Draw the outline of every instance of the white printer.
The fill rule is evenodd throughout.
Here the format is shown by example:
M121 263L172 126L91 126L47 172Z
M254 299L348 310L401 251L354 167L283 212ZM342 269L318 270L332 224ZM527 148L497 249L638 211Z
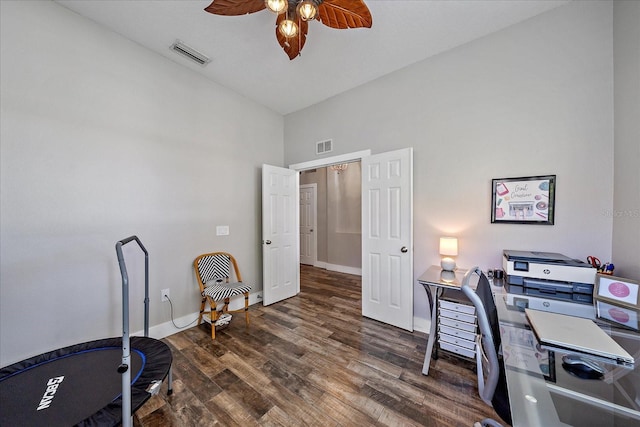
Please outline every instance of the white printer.
M586 317L593 316L593 292L596 274L597 270L587 263L566 256L558 253L509 250L503 250L503 268L506 274L505 287L507 294L507 302L523 309L527 307L541 310L565 313Z

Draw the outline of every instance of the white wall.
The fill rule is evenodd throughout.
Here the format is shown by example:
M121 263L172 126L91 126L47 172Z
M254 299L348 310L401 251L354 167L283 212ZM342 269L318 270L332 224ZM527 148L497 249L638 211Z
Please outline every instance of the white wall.
M333 139L335 155L371 148L376 153L407 147L414 147L414 278L418 277L429 265L438 263L438 237L446 234L459 237L458 266L500 267L502 249L554 251L585 260L588 255L596 255L603 261L611 260L612 218L602 213L613 204L613 131L612 6L610 2L573 2L567 5L391 74L314 106L285 117L285 163L290 164L313 160L316 141ZM556 219L554 226L490 224L491 178L557 174ZM415 285L414 315L426 318L428 311L424 290Z
M615 160L614 174L615 186L614 207L606 213L613 217L613 258L616 266L615 274L640 281L640 99L640 1L624 1L616 0L614 4L614 74Z
M121 280L116 257L115 242L136 233L150 252L151 325L169 322L169 304L159 302L161 288L170 288L176 318L198 311L199 297L190 262L199 254L211 250L228 250L238 257L245 280L261 288L260 207L260 164L283 165L283 117L252 102L49 1L1 2L1 187L0 366L41 352L86 340L121 335ZM142 330L142 257L133 244L125 246L132 284L132 331ZM230 225L229 237L215 237L215 225Z

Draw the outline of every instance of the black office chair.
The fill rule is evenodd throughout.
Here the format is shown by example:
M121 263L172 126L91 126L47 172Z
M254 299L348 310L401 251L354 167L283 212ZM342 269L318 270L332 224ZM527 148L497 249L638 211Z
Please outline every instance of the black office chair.
M475 306L480 332L477 342L477 348L476 352L479 394L483 401L493 407L502 420L510 425L512 421L505 375L505 369L502 360L498 358L501 343L498 322L497 311L493 297L491 287L487 278L479 267L474 267L465 274L462 283L461 290ZM480 424L484 426L502 427L500 423L492 419L484 419ZM475 291L469 286L470 279L475 272L480 277Z

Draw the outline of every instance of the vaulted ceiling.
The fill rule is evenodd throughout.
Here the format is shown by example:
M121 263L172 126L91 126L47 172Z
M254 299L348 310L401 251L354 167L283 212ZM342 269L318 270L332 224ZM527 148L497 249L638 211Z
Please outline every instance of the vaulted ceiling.
M62 5L133 41L257 102L283 114L294 112L407 66L530 18L565 3L569 0L411 0L365 0L373 18L373 28L338 30L329 28L316 21L311 22L302 55L291 61L275 39L275 15L266 10L243 16L218 16L203 11L212 0L120 0L56 0ZM178 39L212 59L205 67L194 63L169 48Z

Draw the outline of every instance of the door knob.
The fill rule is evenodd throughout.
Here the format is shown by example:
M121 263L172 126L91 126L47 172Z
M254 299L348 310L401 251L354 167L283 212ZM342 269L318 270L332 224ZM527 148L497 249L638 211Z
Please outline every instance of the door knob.
M311 229L310 228L310 232L313 232L315 230Z
M272 243L270 240L266 240L265 242L268 246L269 245Z
M408 252L408 250L406 246L404 246L401 248L401 252L404 253Z

